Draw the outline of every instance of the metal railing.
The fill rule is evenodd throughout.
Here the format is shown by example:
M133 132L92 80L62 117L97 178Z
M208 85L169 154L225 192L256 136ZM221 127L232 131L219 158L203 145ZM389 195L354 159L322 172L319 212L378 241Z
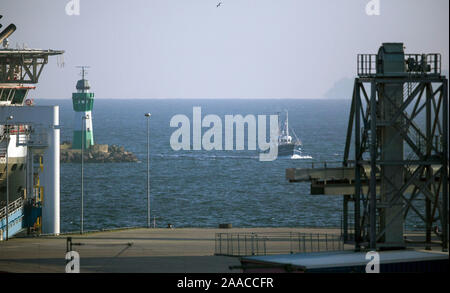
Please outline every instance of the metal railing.
M8 210L10 214L14 212L18 209L23 207L23 198L21 197L14 201L10 203L9 202ZM4 205L0 210L0 220L6 217L6 204L7 203L3 202L0 204Z
M375 54L358 54L357 57L357 72L358 76L369 76L376 75L377 71L377 63L376 65L377 59L377 55Z
M298 162L298 166L302 168L318 169L337 168L344 166L342 160L339 161L306 161ZM355 161L353 160L347 160L346 163L347 163L347 167L351 167L355 165Z
M437 53L432 53L430 54L404 54L405 58L405 74L413 75L430 74L441 74L441 55ZM377 54L357 54L357 75L363 77L367 77L376 76L377 72Z
M216 233L215 240L215 255L234 256L247 256L258 255L281 254L289 254L310 252L333 251L340 251L344 250L344 246L343 237L339 234L317 233L281 232L269 232L264 233Z
M437 53L433 53L431 54L405 54L406 71L410 74L421 74L425 73L434 74L441 74L441 55Z
M44 148L48 146L47 139L47 133L41 128L31 128L33 129L28 129L26 135L21 135L21 139L17 138L17 146L27 146L37 148Z

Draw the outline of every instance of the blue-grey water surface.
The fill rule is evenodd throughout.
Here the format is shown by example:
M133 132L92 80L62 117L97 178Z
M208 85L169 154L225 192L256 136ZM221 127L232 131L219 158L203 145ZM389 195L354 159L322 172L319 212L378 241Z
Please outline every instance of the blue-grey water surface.
M147 150L147 136L145 112L152 112L150 128L151 214L156 217L156 226L163 227L170 223L177 227L216 227L220 223L230 223L235 227L285 227L328 226L337 227L341 226L342 196L309 196L309 183L289 183L285 178L285 168L310 166L312 162L334 161L338 162L342 160L350 106L350 100L317 100L309 99L287 100L280 99L266 100L198 100L130 99L117 100L95 99L93 114L94 141L101 144L118 144L135 153L141 163L121 163L85 164L84 195L85 208L84 230L92 230L131 226L144 226L147 222L146 164ZM202 106L202 115L215 114L223 119L226 114L241 114L268 115L288 109L290 126L303 142L303 159L280 158L272 162L259 162L256 151L173 151L170 146L170 137L175 129L169 126L172 115L183 114L191 118L193 106ZM61 232L79 230L80 216L80 164L61 164ZM58 100L36 100L38 105L60 105L61 141L72 139L73 115L71 99Z

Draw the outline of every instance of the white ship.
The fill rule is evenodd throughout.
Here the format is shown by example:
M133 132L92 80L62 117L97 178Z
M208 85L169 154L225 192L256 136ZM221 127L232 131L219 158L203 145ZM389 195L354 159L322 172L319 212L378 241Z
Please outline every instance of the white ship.
M30 228L41 225L41 204L43 189L41 185L44 180L49 195L44 213L49 215L47 228L50 233L59 232L59 131L57 127L59 119L59 110L57 106L51 106L33 107L33 100L27 98L29 91L35 88L43 68L48 62L48 56L63 54L63 51L32 49L9 49L8 38L16 29L15 24L9 24L0 34L0 196L0 240L7 238L26 228ZM36 173L33 167L33 158L31 148L37 153L41 152L47 159L48 167L46 171L42 171L42 163L35 166L48 177L39 181L39 172ZM39 138L39 128L43 131L47 140L42 142L42 149Z
M289 126L288 116L288 112L286 109L286 118L284 122L284 126L281 128L279 124L278 147L278 156L293 156L296 151L300 151L302 144L301 140L297 136L293 130L290 131ZM292 134L293 136L289 135Z

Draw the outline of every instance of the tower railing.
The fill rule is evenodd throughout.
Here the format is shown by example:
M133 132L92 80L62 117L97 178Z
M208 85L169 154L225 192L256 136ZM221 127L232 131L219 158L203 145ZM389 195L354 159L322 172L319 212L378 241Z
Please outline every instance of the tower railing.
M430 54L405 54L405 74L414 75L432 74L437 75L441 75L441 54L437 53L432 53ZM358 76L363 77L373 77L377 75L377 54L357 54L357 72Z
M372 76L376 75L377 71L377 55L375 54L358 54L357 57L357 72L359 76Z
M437 53L432 53L430 54L405 54L406 70L409 74L421 74L425 73L430 74L441 74L441 55Z

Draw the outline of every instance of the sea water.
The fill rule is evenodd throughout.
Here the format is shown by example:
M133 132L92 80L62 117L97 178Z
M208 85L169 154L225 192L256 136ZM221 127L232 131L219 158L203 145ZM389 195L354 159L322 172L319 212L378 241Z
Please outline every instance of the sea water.
M243 99L199 100L167 99L95 99L93 114L94 141L98 144L117 144L134 153L139 158L140 163L84 163L84 230L92 230L147 225L147 119L143 114L150 111L150 189L152 226L154 217L157 228L171 224L175 227L217 227L219 223L230 223L235 227L340 227L342 223L342 196L324 196L310 195L310 183L289 183L285 177L285 168L321 166L322 162L336 162L335 166L342 162L351 100L293 99L275 99L265 100ZM176 129L169 126L170 119L177 114L192 116L192 108L200 105L204 114L227 115L269 115L289 110L289 124L303 143L302 150L289 157L281 157L271 162L258 161L258 153L254 151L173 151L170 145L170 136ZM80 224L81 164L61 164L61 231L77 231ZM71 99L55 100L36 100L37 105L60 105L61 141L71 141L74 124L74 118ZM413 218L409 223L409 228L417 228L420 220Z

